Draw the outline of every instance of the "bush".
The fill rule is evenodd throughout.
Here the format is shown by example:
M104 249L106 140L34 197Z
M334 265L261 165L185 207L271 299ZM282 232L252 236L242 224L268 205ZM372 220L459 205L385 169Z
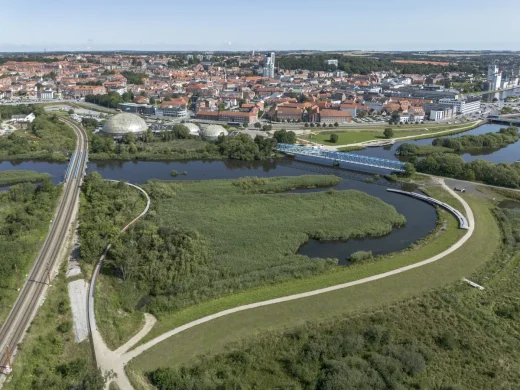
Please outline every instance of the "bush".
M178 174L179 174L177 170L172 170L170 174L173 178L174 177L178 176Z
M372 259L373 257L372 251L358 251L354 253L353 253L350 258L349 260L353 263L354 263L366 260Z
M383 133L384 137L388 139L393 138L394 136L394 132L392 128L386 128Z
M329 141L333 143L337 143L338 139L339 141L339 136L336 134L331 134L330 137Z

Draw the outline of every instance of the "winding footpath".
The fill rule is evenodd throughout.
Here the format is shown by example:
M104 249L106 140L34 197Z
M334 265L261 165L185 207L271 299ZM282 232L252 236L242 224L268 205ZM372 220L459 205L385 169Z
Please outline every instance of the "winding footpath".
M106 256L110 249L112 244L108 244L96 266L90 285L88 299L88 321L91 334L95 357L98 366L102 371L116 377L116 381L121 389L133 389L124 371L122 364L119 364L119 356L130 348L149 332L155 323L155 318L147 313L145 316L145 325L142 330L124 345L114 352L109 349L105 343L97 327L96 323L94 305L95 288L101 267ZM125 226L121 231L122 234L132 225L145 215L149 211L151 201L149 195L140 187L130 183L125 182L125 184L137 189L143 193L147 200L146 206L142 213ZM106 389L109 389L110 379L106 385ZM115 182L119 181L106 179L106 181Z
M443 179L437 179L440 185L463 205L469 224L469 228L463 237L449 248L435 256L419 262L387 272L350 282L316 290L240 306L213 314L188 323L169 331L130 351L150 330L155 323L155 318L149 314L145 314L145 327L129 341L115 351L111 351L104 343L101 336L97 330L93 313L93 291L90 297L92 305L89 301L90 324L92 331L92 335L98 366L105 372L110 372L114 374L109 381L114 381L121 390L132 390L133 388L126 374L124 367L128 362L142 353L172 336L199 325L227 315L247 310L289 301L301 299L375 281L415 269L437 261L452 253L462 247L473 234L475 227L475 221L473 213L466 201L446 185ZM97 277L100 265L110 246L105 251L96 269L95 277ZM134 219L123 231L135 221ZM137 219L146 213L144 212ZM109 383L105 387L108 389Z

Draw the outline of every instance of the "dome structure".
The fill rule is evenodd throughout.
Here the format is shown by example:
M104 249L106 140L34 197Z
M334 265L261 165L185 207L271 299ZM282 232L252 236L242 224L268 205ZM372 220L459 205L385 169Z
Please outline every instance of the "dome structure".
M130 113L120 113L115 115L108 119L103 127L102 132L106 134L114 137L118 137L122 136L127 133L133 133L136 135L142 134L146 132L148 128L148 126L144 120L138 116L134 114Z
M199 135L200 129L196 124L192 123L182 123L182 125L188 128L190 132L190 135Z
M214 140L218 138L221 135L227 136L228 134L227 130L223 127L219 125L210 125L205 128L206 129L201 129L200 132L201 135L209 139Z

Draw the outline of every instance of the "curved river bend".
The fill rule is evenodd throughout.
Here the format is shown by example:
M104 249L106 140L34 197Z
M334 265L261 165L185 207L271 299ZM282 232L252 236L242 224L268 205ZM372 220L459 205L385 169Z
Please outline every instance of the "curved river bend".
M363 180L372 175L332 167L328 167L285 158L277 160L248 162L232 160L214 161L177 161L173 162L131 161L90 161L88 167L89 172L98 171L104 178L116 180L125 180L135 184L142 184L151 179L172 180L171 171L187 172L187 176L179 175L174 180L233 179L248 176L268 177L305 175L310 174L334 174L344 179L333 188L340 190L352 189L362 191L377 197L394 206L399 213L405 216L407 222L405 227L393 230L389 235L377 238L353 239L343 242L319 242L312 239L300 248L299 253L310 257L331 258L338 258L341 264L348 264L348 259L352 253L361 250L371 250L375 256L401 250L428 235L436 227L437 217L435 209L426 203L386 191L387 186L391 184L381 179L381 185L365 183ZM54 184L62 180L67 163L55 163L36 161L25 161L23 162L0 162L0 169L20 169L51 173Z

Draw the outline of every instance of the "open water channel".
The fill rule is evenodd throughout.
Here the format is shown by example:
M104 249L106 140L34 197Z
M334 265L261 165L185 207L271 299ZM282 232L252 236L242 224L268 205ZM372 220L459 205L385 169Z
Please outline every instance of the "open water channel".
M170 162L136 161L90 161L88 167L89 172L99 172L105 179L124 180L136 184L142 184L151 179L172 180L192 180L233 179L249 176L265 177L290 176L309 174L334 174L344 179L333 188L337 190L359 190L379 198L385 202L394 206L398 212L406 217L406 226L396 229L386 236L374 238L352 239L345 242L337 241L322 241L310 240L299 249L299 253L310 257L331 258L338 258L341 264L346 265L351 254L359 250L371 251L375 256L398 251L427 236L436 227L437 217L435 210L432 206L421 201L386 191L387 187L396 185L382 179L371 185L363 181L373 175L299 161L288 158L275 160L248 162L232 160L214 161L174 161ZM55 184L63 180L63 175L68 163L58 163L38 161L0 161L0 170L15 169L50 173ZM495 162L512 162L520 158L520 142L483 156L461 155L467 161L478 157ZM390 148L369 148L355 153L396 160L395 151L400 142ZM481 134L498 130L503 126L497 125L484 125L463 134ZM186 176L171 177L171 170L187 172ZM432 138L416 141L407 141L422 144L431 144ZM276 223L276 216L273 216L273 223Z

